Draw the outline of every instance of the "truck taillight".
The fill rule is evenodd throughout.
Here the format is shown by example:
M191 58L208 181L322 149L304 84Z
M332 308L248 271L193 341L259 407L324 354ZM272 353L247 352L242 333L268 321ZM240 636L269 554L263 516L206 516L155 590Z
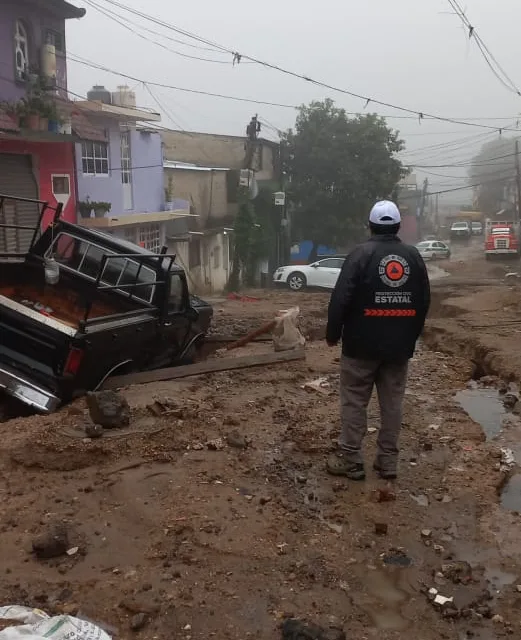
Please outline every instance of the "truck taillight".
M78 371L82 361L84 353L82 349L76 348L71 348L68 355L65 365L64 374L75 375Z

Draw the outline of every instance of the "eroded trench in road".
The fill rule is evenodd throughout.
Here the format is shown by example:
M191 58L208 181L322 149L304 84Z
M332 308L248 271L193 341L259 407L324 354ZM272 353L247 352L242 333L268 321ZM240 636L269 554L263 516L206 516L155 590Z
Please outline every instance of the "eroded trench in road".
M423 342L429 349L464 358L472 364L472 373L466 387L455 391L454 400L474 422L480 425L487 441L500 447L504 458L509 460L507 472L498 486L498 498L502 507L513 512L521 513L521 469L516 461L521 460L521 398L519 384L498 367L491 351L485 347L469 332L457 335L427 325L423 337ZM465 313L464 309L447 301L450 296L443 290L433 292L430 318L457 318Z

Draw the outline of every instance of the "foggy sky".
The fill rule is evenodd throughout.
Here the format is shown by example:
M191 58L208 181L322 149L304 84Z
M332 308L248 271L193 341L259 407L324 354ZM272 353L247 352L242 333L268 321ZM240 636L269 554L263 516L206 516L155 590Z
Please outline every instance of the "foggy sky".
M366 3L341 0L304 1L290 0L267 0L257 5L231 0L198 0L183 3L170 0L119 0L125 4L227 47L369 97L417 110L460 119L483 117L504 119L479 121L484 124L500 127L516 127L521 98L508 91L496 79L446 0L370 0ZM364 111L364 102L254 64L231 65L231 56L190 47L163 39L126 23L140 33L182 53L229 62L221 64L184 58L144 40L90 6L83 0L70 0L88 10L84 19L67 21L68 52L141 79L208 91L295 105L329 97L350 112ZM243 103L152 87L152 91L166 109L161 110L143 86L69 60L69 90L82 95L94 84L104 84L109 90L127 82L137 93L138 104L162 111L162 126L187 130L243 135L247 122L254 113L281 130L294 125L295 113L292 109ZM390 117L387 122L400 131L408 146L402 160L430 166L469 161L482 143L499 135L472 126ZM475 0L462 6L479 35L516 84L521 85L519 25L521 21L521 4L516 0L501 0L501 12L486 0ZM420 178L428 177L432 190L463 186L467 168L427 168L448 178L415 171ZM128 20L192 44L199 43L127 13ZM404 116L398 111L369 104L368 110L388 116ZM276 132L265 126L261 135L276 140ZM102 0L94 0L108 10L126 13ZM445 143L453 144L441 149L425 148Z

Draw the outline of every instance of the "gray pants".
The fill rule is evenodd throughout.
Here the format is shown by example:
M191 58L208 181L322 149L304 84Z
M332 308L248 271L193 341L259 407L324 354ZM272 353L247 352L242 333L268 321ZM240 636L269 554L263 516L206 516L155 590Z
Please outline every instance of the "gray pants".
M384 471L396 471L398 456L398 442L402 420L402 407L407 377L408 361L392 362L383 362L376 360L362 360L343 356L341 362L340 394L341 404L341 432L339 444L348 459L354 463L362 463L362 443L367 430L367 408L375 383L377 388L381 417L381 424L377 441L377 453L376 464Z

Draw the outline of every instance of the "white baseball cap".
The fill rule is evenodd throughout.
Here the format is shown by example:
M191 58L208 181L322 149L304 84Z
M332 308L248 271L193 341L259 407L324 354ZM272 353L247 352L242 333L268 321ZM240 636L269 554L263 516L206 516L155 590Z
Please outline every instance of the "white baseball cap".
M384 200L376 203L373 207L370 213L369 220L371 223L381 225L393 225L401 223L401 216L398 208L392 201Z

